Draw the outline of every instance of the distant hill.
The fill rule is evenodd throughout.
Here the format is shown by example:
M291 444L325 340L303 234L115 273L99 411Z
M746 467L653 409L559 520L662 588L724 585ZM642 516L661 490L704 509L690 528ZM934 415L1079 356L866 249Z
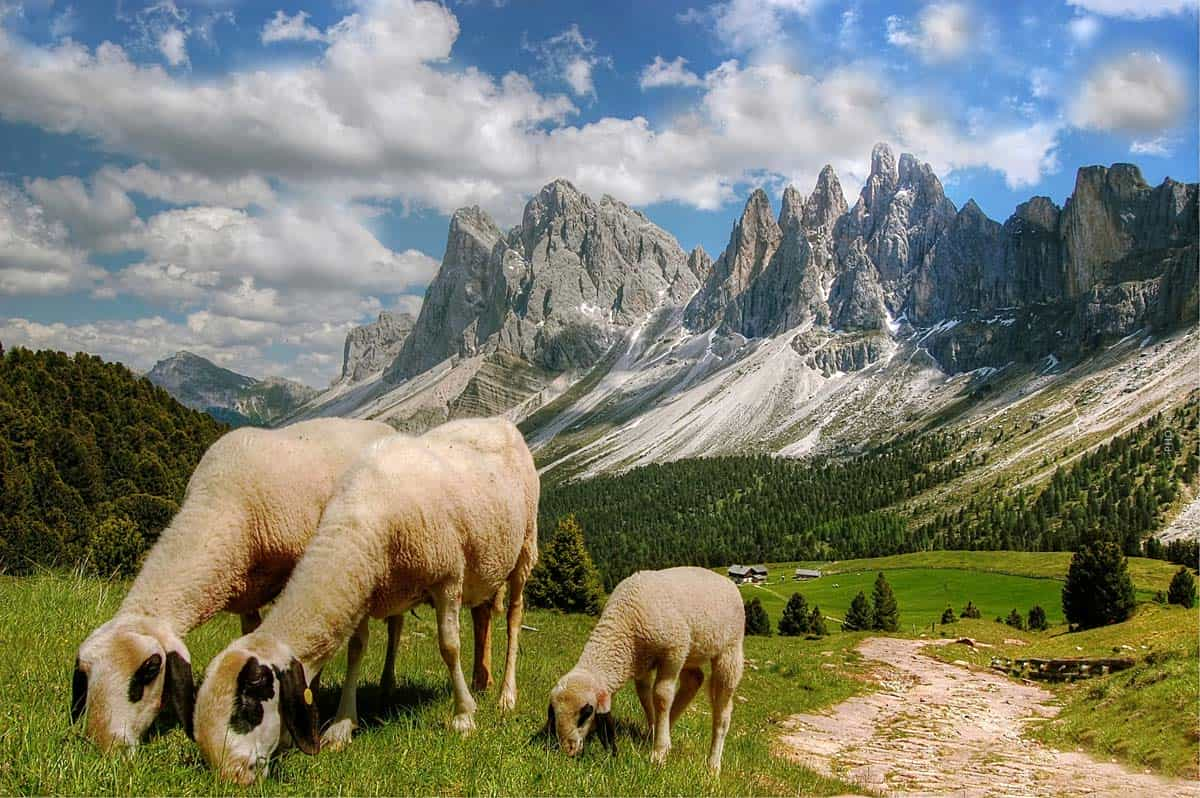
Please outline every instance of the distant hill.
M37 566L71 566L86 561L103 573L128 572L177 510L192 471L207 447L228 428L202 412L186 408L164 391L121 365L82 353L73 356L51 351L34 352L17 348L0 355L0 571L23 574Z
M181 351L156 363L147 375L148 380L165 390L188 407L206 412L219 420L232 426L271 426L316 395L318 391L297 382L278 377L258 379L243 375L217 365L205 358L186 351Z

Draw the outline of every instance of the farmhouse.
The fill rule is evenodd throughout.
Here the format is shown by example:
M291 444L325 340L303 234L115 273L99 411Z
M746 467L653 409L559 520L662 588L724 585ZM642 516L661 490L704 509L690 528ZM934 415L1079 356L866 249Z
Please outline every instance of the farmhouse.
M729 567L727 574L735 583L740 584L748 582L756 584L761 583L766 581L768 574L768 570L764 565L746 566L736 564Z
M820 578L822 574L820 570L797 568L794 574L794 580L800 581L816 579Z

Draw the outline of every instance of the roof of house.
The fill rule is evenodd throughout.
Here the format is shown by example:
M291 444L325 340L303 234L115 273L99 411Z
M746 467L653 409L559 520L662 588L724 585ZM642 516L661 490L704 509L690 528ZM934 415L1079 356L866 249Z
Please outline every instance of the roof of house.
M758 573L765 574L769 572L765 565L761 565L750 566L749 571L753 573Z
M821 570L798 568L794 571L796 576L802 576L821 577Z
M742 576L749 575L752 569L749 566L735 565L730 566L728 570L728 575L733 575Z

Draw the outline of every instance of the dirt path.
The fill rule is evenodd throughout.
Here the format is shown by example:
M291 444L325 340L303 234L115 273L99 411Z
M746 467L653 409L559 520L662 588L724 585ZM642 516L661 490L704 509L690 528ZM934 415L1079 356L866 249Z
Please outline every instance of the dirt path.
M1200 796L1200 783L1169 779L1135 772L1079 753L1056 751L1022 736L1022 728L1029 718L1054 716L1053 695L1039 687L1022 684L996 674L948 664L919 653L932 641L869 637L858 648L865 658L879 663L880 692L848 699L826 715L797 715L789 719L782 742L788 753L812 768L887 795L1026 796Z

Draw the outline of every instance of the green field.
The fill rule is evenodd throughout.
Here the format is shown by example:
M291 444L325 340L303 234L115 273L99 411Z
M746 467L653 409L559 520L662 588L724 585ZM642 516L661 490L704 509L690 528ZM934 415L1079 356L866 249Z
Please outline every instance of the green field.
M481 698L477 732L463 740L446 728L452 705L446 672L438 654L431 611L419 610L421 620L408 617L398 667L399 699L383 707L375 686L382 665L383 627L374 624L359 709L367 726L346 750L311 757L289 752L273 765L270 779L246 791L217 782L204 767L197 748L177 728L150 740L131 758L101 756L68 721L71 667L78 642L115 611L125 586L50 574L25 578L0 577L0 684L6 686L6 700L0 703L0 794L322 794L655 795L838 794L848 788L771 754L777 719L834 703L865 687L855 677L858 657L850 650L861 636L841 635L821 641L758 637L747 642L746 656L758 664L747 670L740 688L720 778L710 777L704 767L710 724L707 700L701 696L677 724L671 757L664 767L651 766L641 710L631 685L615 697L620 753L613 759L595 743L576 761L531 739L544 723L549 688L573 664L592 625L593 619L533 610L525 621L540 631L523 634L517 713L505 718L497 713L494 694ZM236 620L224 616L189 636L196 672L236 634ZM345 665L341 655L326 670L319 699L323 718L332 718ZM503 652L504 634L500 630L493 642L495 652ZM470 651L470 622L464 624L464 651ZM493 659L498 679L502 655Z
M616 696L620 754L614 760L595 744L574 761L532 739L544 722L547 692L573 663L593 623L590 618L532 610L526 622L538 630L523 634L518 712L505 718L496 713L493 695L481 699L477 733L464 740L445 729L452 703L429 609L407 619L398 667L401 694L386 704L374 686L382 663L382 625L374 625L359 705L366 726L345 751L309 757L289 752L272 765L270 779L246 791L252 794L515 794L716 795L837 794L849 788L772 754L780 720L793 713L817 710L871 687L853 647L864 635L837 633L820 640L778 637L746 639L748 661L720 778L709 777L703 766L709 735L708 703L700 698L677 725L671 758L663 768L651 766L641 711L631 687ZM774 623L794 589L831 616L840 618L857 589L869 592L879 568L885 569L899 602L903 633L927 633L948 602L958 610L970 598L984 611L984 620L937 628L937 634L968 635L998 643L1014 636L1030 641L1025 653L1108 649L1132 642L1143 662L1133 671L1063 689L1063 722L1036 731L1054 745L1089 749L1171 773L1195 772L1187 757L1196 747L1196 697L1196 614L1144 605L1133 623L1066 636L1061 625L1042 634L1019 633L990 619L1041 602L1053 623L1061 623L1060 582L1049 576L1066 567L1062 555L1008 555L992 552L941 552L823 565L828 574L815 582L791 582L793 564L772 567L775 580L787 573L787 582L743 588L743 594L762 596ZM153 737L132 757L102 757L68 721L69 681L75 649L86 634L115 611L125 585L47 572L30 578L0 577L0 683L9 688L0 708L0 794L226 794L239 791L212 779L193 744L176 728ZM223 616L188 638L197 672L236 634L236 620ZM341 655L326 670L319 698L324 719L332 716L345 665ZM1134 561L1140 591L1164 588L1174 568L1160 563ZM954 647L941 653L952 658L988 658L986 651ZM1127 727L1138 729L1135 746L1118 730ZM502 627L493 641L497 654L504 649ZM464 650L470 651L470 623L465 623Z

